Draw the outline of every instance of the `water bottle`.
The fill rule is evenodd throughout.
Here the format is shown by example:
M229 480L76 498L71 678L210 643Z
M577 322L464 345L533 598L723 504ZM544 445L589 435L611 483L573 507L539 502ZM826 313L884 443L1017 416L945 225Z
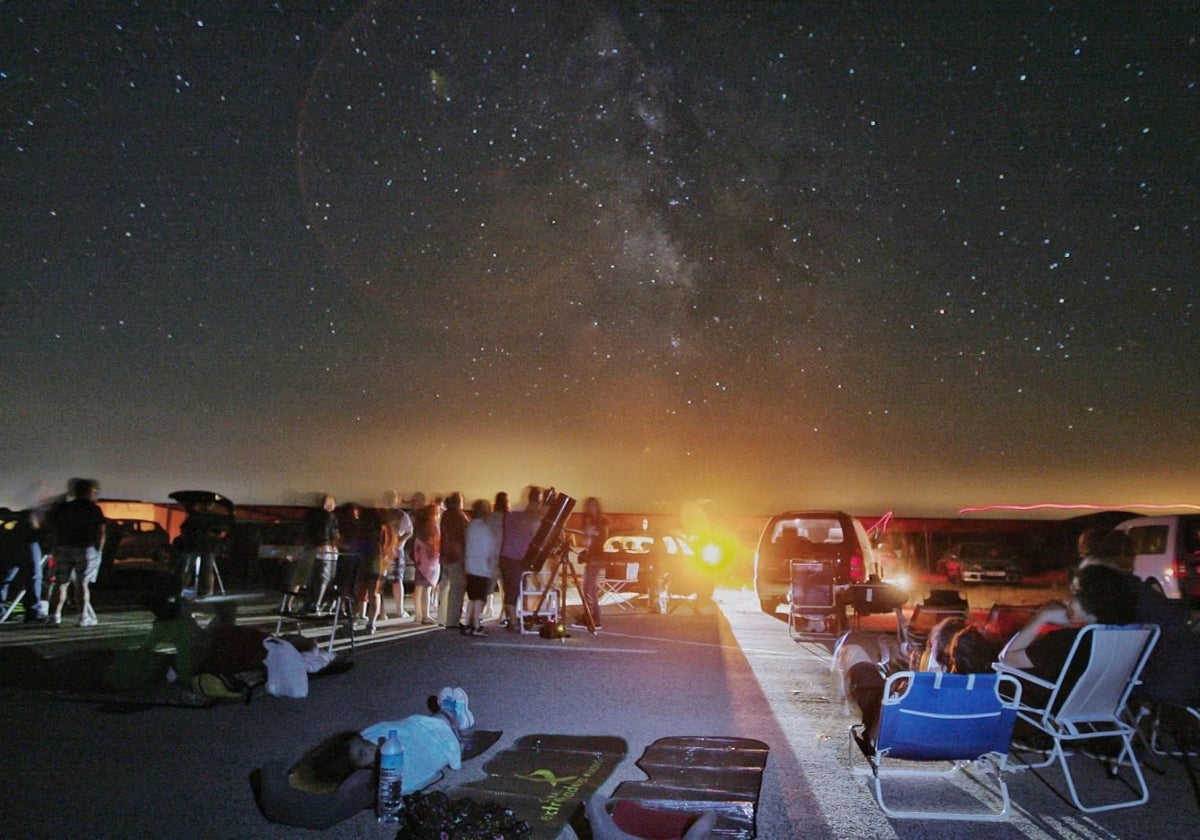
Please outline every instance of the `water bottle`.
M404 756L403 746L398 737L396 730L389 730L387 738L379 748L379 771L377 792L376 811L378 822L382 824L396 824L400 821L399 813L403 806L402 793L402 775Z

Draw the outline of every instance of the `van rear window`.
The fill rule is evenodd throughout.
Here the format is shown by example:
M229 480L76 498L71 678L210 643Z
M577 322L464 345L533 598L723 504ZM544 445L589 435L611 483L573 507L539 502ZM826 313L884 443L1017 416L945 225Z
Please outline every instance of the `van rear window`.
M843 542L843 531L840 521L836 519L786 519L776 523L772 537L772 543L786 543L839 544Z

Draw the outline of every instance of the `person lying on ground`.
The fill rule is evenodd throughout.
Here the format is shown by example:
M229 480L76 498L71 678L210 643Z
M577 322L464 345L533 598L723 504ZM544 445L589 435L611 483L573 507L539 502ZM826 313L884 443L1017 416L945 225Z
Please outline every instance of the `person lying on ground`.
M443 688L436 699L437 711L431 715L414 714L397 721L382 721L359 731L343 731L330 736L305 753L288 772L288 782L295 789L311 793L331 793L356 771L375 767L379 747L390 731L395 730L404 748L402 793L408 794L421 789L435 781L446 766L456 770L461 768L462 752L461 735L474 726L474 714L470 711L466 692L462 689Z

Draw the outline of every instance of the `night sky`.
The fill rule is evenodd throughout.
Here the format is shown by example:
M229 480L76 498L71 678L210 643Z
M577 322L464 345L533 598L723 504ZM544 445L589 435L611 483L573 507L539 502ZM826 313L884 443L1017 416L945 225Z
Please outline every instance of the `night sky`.
M672 511L689 499L745 514L808 506L925 516L998 502L1198 503L1200 454L1200 13L1194 3L958 3L246 2L0 2L0 419L0 504L79 475L99 478L103 498L162 500L175 488L211 488L244 503L306 503L317 490L368 502L387 489L485 496L539 482L617 510Z

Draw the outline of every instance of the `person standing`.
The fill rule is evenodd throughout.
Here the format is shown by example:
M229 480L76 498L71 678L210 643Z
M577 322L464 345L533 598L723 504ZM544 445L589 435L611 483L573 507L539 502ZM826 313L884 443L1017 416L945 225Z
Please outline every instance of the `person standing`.
M80 605L79 627L93 627L99 622L90 601L90 584L98 573L106 532L106 519L96 500L98 496L98 483L89 479L75 479L72 486L73 498L59 505L53 513L52 521L56 579L56 596L51 623L56 626L60 625L69 587L73 581L79 585Z
M508 630L515 632L520 630L520 619L517 608L520 596L521 578L524 571L525 556L541 522L542 514L542 490L537 487L530 487L527 507L523 511L506 513L503 520L503 536L500 553L500 571L503 584L503 602Z
M482 636L487 634L482 626L483 612L486 601L491 592L498 569L498 540L489 521L491 506L486 499L478 499L472 505L471 520L466 529L464 567L466 578L466 593L469 600L467 619L463 629L464 635Z
M507 618L503 616L503 612L493 612L494 597L497 590L501 589L500 553L504 530L504 519L510 508L508 493L504 491L498 491L495 495L491 514L486 518L494 538L492 582L489 591L485 613L494 618L500 618L502 626L507 626Z
M429 625L436 624L436 620L430 614L430 599L432 590L437 586L440 575L440 546L439 509L436 504L429 504L417 512L413 545L413 554L415 569L413 596L414 602L414 619L418 624Z
M463 630L462 619L465 591L465 572L464 568L466 532L469 520L463 508L464 498L462 493L456 491L447 497L440 523L441 546L440 552L441 575L439 584L438 613L438 623L448 629Z
M43 510L32 508L25 511L20 524L16 529L18 540L26 545L21 558L25 568L26 589L23 601L26 611L24 620L28 623L46 623L49 619L49 601L43 600L44 560L41 543Z
M405 589L404 588L407 544L413 534L413 523L411 517L401 507L399 493L393 489L384 493L384 511L385 523L394 533L395 547L391 554L391 562L387 575L387 579L391 586L397 617L402 620L412 617L404 608ZM381 602L380 611L380 619L386 619L386 615Z
M305 549L295 566L289 588L290 594L284 610L293 609L295 597L307 590L307 600L304 606L307 611L317 611L334 576L338 553L339 527L335 513L336 501L332 495L324 494L320 498L320 507L309 510L304 519Z
M605 567L603 547L608 535L608 523L602 512L601 504L596 497L588 497L585 501L582 525L583 539L583 549L580 555L585 567L581 597L586 608L579 618L579 626L587 627L589 613L591 620L591 629L601 629L601 618L599 592L600 576Z
M375 634L382 609L382 586L385 572L394 551L395 541L394 530L384 518L381 511L352 504L346 510L347 515L342 522L343 543L350 552L349 565L343 556L339 555L339 588L342 593L352 593L361 610L362 618L366 620L368 634Z

